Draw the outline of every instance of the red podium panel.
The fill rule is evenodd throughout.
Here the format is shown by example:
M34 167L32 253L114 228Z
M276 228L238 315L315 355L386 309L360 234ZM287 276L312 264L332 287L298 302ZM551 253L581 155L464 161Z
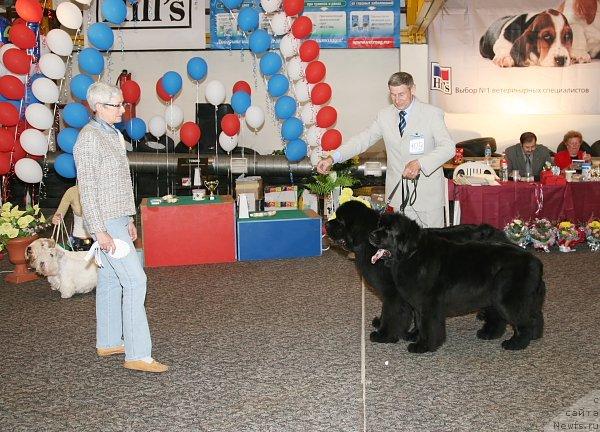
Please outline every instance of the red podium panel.
M159 206L149 205L148 200L144 198L139 206L141 210L145 265L151 267L190 265L208 263L235 262L236 258L236 234L235 205L231 196L220 196L219 201L214 203L208 202L201 204L183 204Z

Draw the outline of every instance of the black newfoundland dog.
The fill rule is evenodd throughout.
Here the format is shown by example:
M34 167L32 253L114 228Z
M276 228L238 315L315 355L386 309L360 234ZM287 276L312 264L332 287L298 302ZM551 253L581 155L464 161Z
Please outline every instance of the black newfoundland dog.
M416 334L410 330L414 315L411 307L403 298L393 278L389 263L382 259L378 259L373 262L373 258L378 249L369 243L369 234L378 227L380 213L367 207L359 201L348 201L340 206L336 211L336 218L326 222L326 228L328 235L334 242L355 253L355 264L360 274L370 286L378 292L382 299L382 309L380 317L373 318L373 326L377 329L370 334L371 342L390 343L396 343L400 338L412 341L416 340ZM434 235L456 242L473 240L504 242L509 242L503 232L489 225L466 225L424 230Z
M415 222L400 214L382 216L379 228L370 234L370 241L375 247L391 251L391 271L402 296L414 309L418 333L417 341L408 345L409 352L419 353L437 350L446 340L445 317L462 315L483 309L485 323L476 335L482 339L495 339L503 336L508 322L515 331L511 338L502 342L503 349L518 350L526 348L532 339L542 338L544 321L542 309L545 295L545 284L542 278L543 266L539 259L519 247L500 243L476 242L454 243L419 227Z

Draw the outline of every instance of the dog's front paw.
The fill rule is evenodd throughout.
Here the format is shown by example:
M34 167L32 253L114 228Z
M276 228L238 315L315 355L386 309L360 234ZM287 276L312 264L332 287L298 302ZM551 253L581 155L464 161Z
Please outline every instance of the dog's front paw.
M574 50L571 55L571 61L574 63L590 63L591 61L591 57L589 53L585 51L581 50Z
M413 330L408 332L404 335L403 339L410 342L416 342L418 338L418 331L417 329L413 329Z
M381 326L381 321L380 317L377 316L373 318L372 322L372 326L377 329L379 329Z
M506 55L496 55L493 60L493 61L497 66L502 67L513 67L515 63L514 60L510 54Z
M387 334L378 331L374 331L370 333L370 340L371 342L380 343L394 343L398 342L399 338L398 336L387 335Z
M522 350L526 348L529 344L530 341L522 338L517 338L513 337L513 338L506 340L502 342L502 347L506 350Z
M424 353L428 351L428 349L424 344L420 343L410 343L407 348L408 352L413 353Z

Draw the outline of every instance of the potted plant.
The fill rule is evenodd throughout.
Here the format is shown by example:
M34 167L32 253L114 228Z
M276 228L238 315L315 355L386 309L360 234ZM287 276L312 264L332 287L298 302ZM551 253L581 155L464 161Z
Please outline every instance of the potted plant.
M350 160L342 164L337 164L333 165L332 169L328 174L320 175L322 174L314 175L311 182L305 184L305 187L313 193L319 196L319 213L326 219L335 211L339 197L342 188L347 187L351 187L360 182L349 172L354 161Z
M37 279L36 275L28 270L25 258L25 250L29 244L38 238L38 232L49 226L49 224L40 210L38 205L23 210L19 210L18 205L13 205L9 202L2 205L0 213L0 250L7 250L9 259L15 266L15 270L4 279L10 283L19 283Z

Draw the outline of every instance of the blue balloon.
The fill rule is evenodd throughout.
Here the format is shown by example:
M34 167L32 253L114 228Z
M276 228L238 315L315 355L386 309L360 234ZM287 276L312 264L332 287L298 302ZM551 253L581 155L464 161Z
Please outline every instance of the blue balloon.
M282 60L278 53L272 52L267 52L260 60L260 70L262 74L267 76L275 74L280 71L282 64Z
M145 136L146 132L146 124L142 119L138 118L132 118L125 123L125 130L128 136L134 140L141 140Z
M269 94L274 97L278 97L286 94L289 88L289 81L284 75L280 74L275 74L269 79L267 89Z
M90 43L95 47L100 50L107 51L111 49L114 43L114 35L112 29L106 24L102 22L98 22L93 24L88 28L87 33L88 38Z
M68 153L73 153L73 149L77 139L80 130L69 127L62 129L59 133L57 137L57 141L60 148L63 152Z
M285 155L289 162L298 162L302 160L307 154L307 144L303 140L299 139L294 140L289 142L286 146L284 150Z
M182 78L180 74L173 71L169 71L163 75L162 80L162 84L165 92L171 96L175 95L181 90L182 86Z
M74 159L72 154L66 153L62 153L55 158L54 165L54 169L57 173L63 177L68 178L75 178L77 173Z
M194 57L189 59L187 65L187 72L190 77L195 80L201 80L205 78L207 74L208 67L206 61L202 58L198 57Z
M125 20L127 13L127 9L124 2L121 0L105 0L102 2L101 11L102 17L111 23L119 25Z
M244 0L222 0L223 5L228 9L230 10L237 9L240 7L243 1Z
M237 19L238 25L240 29L246 32L250 32L257 29L259 24L259 15L256 9L249 7L243 7L239 12Z
M246 92L242 91L238 91L233 94L231 98L231 105L236 114L244 115L246 111L251 104L251 97Z
M90 119L89 113L85 106L79 103L72 102L66 105L63 111L63 118L66 123L70 126L74 128L80 129L88 123Z
M292 141L298 138L302 135L304 129L303 124L301 120L295 117L290 117L284 121L281 129L282 137L288 141Z
M97 49L93 48L84 48L79 54L78 61L80 69L84 72L90 75L100 75L104 69L104 59L101 53Z
M271 37L268 32L263 29L257 29L250 34L249 41L249 47L252 52L256 54L260 54L268 51L271 45Z
M88 75L83 74L79 74L74 76L71 80L70 85L70 89L72 94L79 99L86 100L87 92L88 88L94 83L94 80Z
M275 113L278 119L287 119L291 117L296 113L297 105L295 99L289 96L282 96L276 101L275 106Z

